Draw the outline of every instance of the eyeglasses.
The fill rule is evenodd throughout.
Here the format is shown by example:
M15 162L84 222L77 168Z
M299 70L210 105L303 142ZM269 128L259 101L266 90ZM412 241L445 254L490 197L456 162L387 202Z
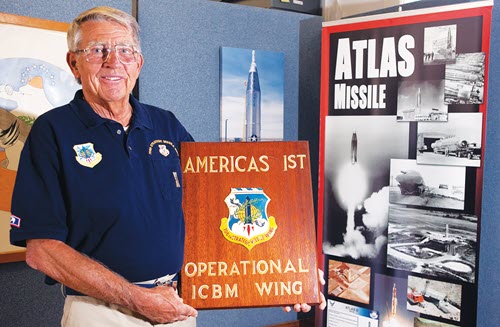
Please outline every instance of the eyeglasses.
M122 64L132 64L137 62L137 57L138 52L134 46L126 45L119 45L111 46L104 44L92 44L88 46L88 47L74 51L76 53L85 53L86 61L92 63L97 64L101 64L107 61L112 50L116 52L117 57Z

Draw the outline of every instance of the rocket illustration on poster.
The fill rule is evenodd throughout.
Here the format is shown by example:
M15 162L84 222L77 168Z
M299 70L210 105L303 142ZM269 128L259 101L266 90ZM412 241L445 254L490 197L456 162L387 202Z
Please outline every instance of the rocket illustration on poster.
M251 142L260 141L283 141L284 93L284 56L283 52L266 51L226 47L222 47L220 51L220 141L231 142L247 141Z

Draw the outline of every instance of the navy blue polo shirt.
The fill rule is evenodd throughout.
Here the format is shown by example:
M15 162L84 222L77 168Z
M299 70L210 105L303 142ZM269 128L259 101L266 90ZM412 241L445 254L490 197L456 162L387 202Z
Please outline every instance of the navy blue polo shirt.
M19 227L12 226L10 236L12 245L25 246L28 239L53 239L62 241L78 251L100 262L132 282L148 280L180 271L183 261L184 239L184 219L182 209L182 185L179 153L181 141L193 141L191 136L171 112L140 103L130 95L133 112L128 134L118 122L98 116L83 98L83 93L79 90L69 104L49 111L37 118L31 130L22 152L12 199L12 215L19 218Z

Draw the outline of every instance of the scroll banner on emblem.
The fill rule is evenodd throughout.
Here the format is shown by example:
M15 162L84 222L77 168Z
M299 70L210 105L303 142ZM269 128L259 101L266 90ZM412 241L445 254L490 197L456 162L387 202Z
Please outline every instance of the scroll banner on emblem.
M181 276L182 282L181 294L184 302L198 309L279 306L300 303L319 303L319 288L317 274L316 238L308 143L304 141L294 142L267 142L205 143L199 142L181 143L181 163L183 171L183 203L186 225L185 260Z

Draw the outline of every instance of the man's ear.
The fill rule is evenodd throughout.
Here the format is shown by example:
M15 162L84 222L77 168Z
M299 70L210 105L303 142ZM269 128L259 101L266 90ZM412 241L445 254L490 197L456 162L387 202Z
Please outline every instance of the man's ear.
M142 55L142 54L139 53L138 64L138 72L140 73L141 70L144 63L144 59Z
M80 77L79 69L78 68L76 55L74 52L70 52L68 51L66 55L66 61L73 74L75 77L75 78L79 79Z

